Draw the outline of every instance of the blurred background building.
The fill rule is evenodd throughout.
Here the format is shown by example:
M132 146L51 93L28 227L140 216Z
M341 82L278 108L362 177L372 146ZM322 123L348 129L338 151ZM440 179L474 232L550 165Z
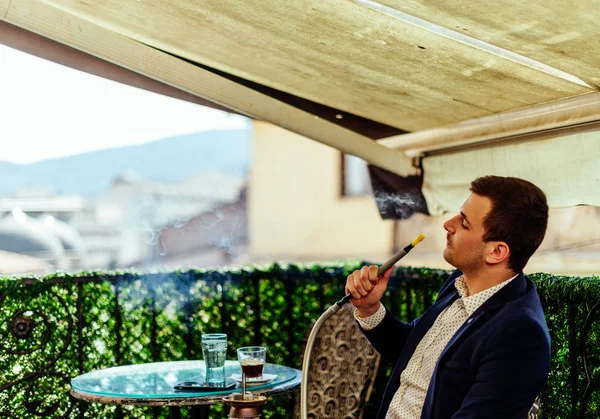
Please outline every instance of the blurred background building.
M161 168L144 176L139 166L123 164L106 172L67 172L68 177L96 178L68 188L59 181L53 185L24 183L12 176L16 192L0 197L0 274L29 272L39 274L60 270L135 268L212 266L280 261L318 261L347 258L381 262L422 232L427 239L400 263L416 266L451 268L441 257L445 241L443 223L449 216L431 217L418 214L404 221L382 220L371 192L368 172L363 161L269 124L255 121L247 132L209 132L187 140L208 147L216 141L221 142L222 150L218 153L205 152L213 160L225 155L228 148L247 147L247 154L221 169L188 162L186 171L172 163L166 164L164 154L152 154L141 164ZM527 271L587 275L600 272L600 210L594 206L551 210L550 224L546 239L527 267ZM184 155L189 148L176 140L164 139L163 144L174 156ZM87 190L85 185L101 184L97 178L110 176L102 193ZM111 149L111 158L116 158L120 149ZM83 155L68 157L72 160L89 158ZM122 152L131 157L131 150L123 147ZM231 139L246 137L246 143ZM69 164L58 164L69 171Z
M157 149L156 143L140 145L133 154L130 147L108 149L110 161L121 160L126 162L114 167L107 163L102 171L87 167L86 160L105 160L107 150L71 156L60 161L43 161L28 165L11 167L0 172L15 188L10 194L8 182L3 185L5 190L0 201L0 246L1 274L31 273L40 274L60 270L81 270L131 268L148 268L167 265L174 267L220 265L244 260L247 250L246 194L249 153L248 132L238 130L206 132L177 139L160 140L161 147L169 147L174 160L191 152L197 158L190 160L182 157L179 164L170 162L165 153L148 153L147 148ZM221 153L229 147L234 150L220 160L211 155L215 148L214 142L220 142ZM45 166L50 164L53 170L63 170L62 178L47 179ZM133 164L126 163L134 153L138 158ZM203 160L213 160L212 164L204 164ZM80 178L77 183L70 178Z

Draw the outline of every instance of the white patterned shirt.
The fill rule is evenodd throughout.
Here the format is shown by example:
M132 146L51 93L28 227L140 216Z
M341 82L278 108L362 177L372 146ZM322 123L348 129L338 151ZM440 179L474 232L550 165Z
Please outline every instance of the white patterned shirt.
M455 280L455 285L460 297L440 313L432 326L421 340L400 377L400 385L391 402L385 419L415 419L420 418L428 387L438 360L443 350L460 327L483 303L517 276L517 275L495 286L470 296L463 275ZM372 330L384 319L386 311L381 303L378 311L371 316L362 319L356 309L354 313L356 319L364 330Z

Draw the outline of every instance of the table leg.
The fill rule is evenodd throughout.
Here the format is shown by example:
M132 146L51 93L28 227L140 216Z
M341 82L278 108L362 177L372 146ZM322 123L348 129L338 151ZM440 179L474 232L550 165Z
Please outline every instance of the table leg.
M209 419L209 410L210 406L208 405L195 405L190 407L190 417L193 419Z
M189 417L192 419L209 419L209 411L210 405L195 405L188 408L190 413ZM170 419L182 419L181 410L181 406L170 406L169 409L170 415Z
M178 406L171 406L169 407L170 419L182 419L180 407Z

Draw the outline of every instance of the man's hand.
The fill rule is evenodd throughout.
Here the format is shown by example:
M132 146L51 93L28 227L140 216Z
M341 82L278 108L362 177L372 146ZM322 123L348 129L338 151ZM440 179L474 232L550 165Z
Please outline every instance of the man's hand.
M378 277L378 266L372 265L370 266L364 266L361 270L357 270L348 276L345 291L353 296L351 302L358 310L361 317L368 317L376 313L379 308L379 302L385 291L390 277L393 271L393 266L380 277Z

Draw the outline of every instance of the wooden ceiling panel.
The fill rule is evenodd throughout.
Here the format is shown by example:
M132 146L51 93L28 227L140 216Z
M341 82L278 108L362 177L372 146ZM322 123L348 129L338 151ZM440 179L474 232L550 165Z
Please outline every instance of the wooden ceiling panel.
M0 0L0 19L3 19L6 15L8 11L10 4L11 1L9 0Z
M350 1L312 0L285 2L278 0L143 0L124 2L120 0L44 0L48 4L130 38L206 66L331 107L408 131L414 131L458 122L464 120L548 102L585 93L590 89L456 41Z
M554 1L535 0L524 2L516 2L512 0L497 0L493 1L481 0L379 0L380 3L444 27L539 61L576 76L594 86L600 85L600 38L598 34L598 10L600 6L600 0Z

